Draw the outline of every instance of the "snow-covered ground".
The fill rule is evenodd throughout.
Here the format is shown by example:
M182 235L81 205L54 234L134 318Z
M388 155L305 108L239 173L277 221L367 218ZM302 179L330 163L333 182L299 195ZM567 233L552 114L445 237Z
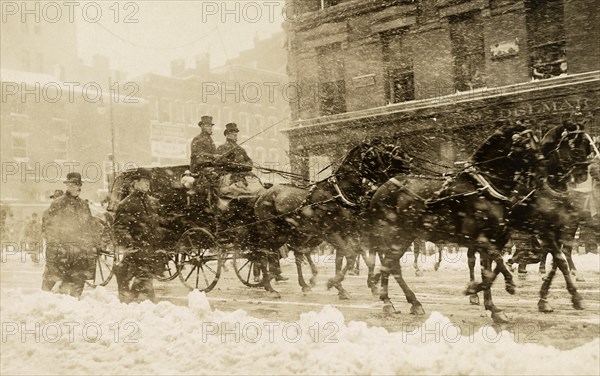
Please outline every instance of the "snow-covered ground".
M347 322L340 311L328 306L317 312L303 313L298 322L279 322L251 317L244 311L224 312L213 310L203 293L193 292L188 295L188 306L176 306L169 302L122 305L115 295L102 288L86 291L81 302L67 296L39 292L27 294L17 289L2 289L0 313L2 324L1 374L226 374L521 374L597 374L600 367L600 338L567 352L534 343L517 343L510 332L496 333L492 327L486 326L472 332L459 334L460 329L447 318L434 311L421 327L395 332L376 327L369 327L363 322Z

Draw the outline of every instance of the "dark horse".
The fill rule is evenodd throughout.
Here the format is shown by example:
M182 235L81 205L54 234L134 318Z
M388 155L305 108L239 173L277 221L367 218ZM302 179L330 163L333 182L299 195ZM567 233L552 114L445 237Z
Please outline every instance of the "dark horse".
M573 283L564 251L570 256L576 230L579 223L580 214L575 204L575 198L567 189L567 178L572 178L577 184L587 180L587 165L586 158L590 151L589 136L585 134L579 125L567 123L550 129L541 141L541 148L547 173L546 179L542 180L536 179L532 188L511 210L508 217L509 228L520 232L537 235L542 248L553 255L553 268L542 285L538 307L541 312L552 312L551 308L547 301L549 287L558 267L566 280L567 289L571 295L574 308L583 310L582 299ZM469 254L470 277L473 282L474 255ZM476 304L478 300L477 294L470 294L471 303ZM481 257L482 268L484 264L489 265L489 261Z
M348 269L354 265L358 251L357 242L351 241L354 237L360 222L359 215L372 184L379 185L394 175L408 171L409 161L397 146L374 141L359 144L348 152L331 177L316 183L307 188L284 184L274 186L259 196L254 206L256 218L260 223L258 230L264 237L270 238L273 243L282 245L286 243L295 247L301 246L303 241L309 241L315 244L325 240L335 247L336 251L347 257L349 261L347 265L328 281L328 288L336 287L342 300L351 297L341 284ZM307 286L300 271L299 282L305 291Z
M402 277L400 259L415 239L427 239L434 242L452 242L477 250L496 262L496 267L492 273L487 273L484 280L478 288L485 290L487 294L493 281L500 272L505 276L506 290L512 294L515 288L512 276L503 263L500 251L506 243L509 235L505 223L507 213L515 200L510 196L515 188L515 177L519 174L524 174L535 166L541 157L531 131L518 124L505 124L496 130L478 149L470 159L470 165L453 178L442 184L436 181L400 176L391 179L379 188L370 203L371 249L384 254L381 276L382 291L380 297L384 302L384 312L394 312L394 307L388 295L388 285L390 272L398 282L411 306L411 314L424 314L423 308ZM506 321L506 315L489 300L486 309L490 310L495 320Z

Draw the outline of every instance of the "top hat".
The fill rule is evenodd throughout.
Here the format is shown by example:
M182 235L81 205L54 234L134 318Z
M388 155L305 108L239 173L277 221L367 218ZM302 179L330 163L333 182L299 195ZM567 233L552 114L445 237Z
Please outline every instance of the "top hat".
M64 191L62 190L55 190L53 194L49 196L49 198L54 199L59 197L63 195L64 195Z
M80 185L82 185L82 178L80 173L75 172L71 172L67 174L67 179L63 182L66 183L74 183Z
M236 123L228 123L227 125L226 123L226 128L224 132L224 134L225 136L230 133L239 133L239 130Z
M134 171L130 175L133 180L144 179L151 180L151 171L146 168L139 168Z
M198 124L198 126L207 125L213 125L215 124L211 121L213 120L212 116L211 116L206 115L201 117L201 121Z

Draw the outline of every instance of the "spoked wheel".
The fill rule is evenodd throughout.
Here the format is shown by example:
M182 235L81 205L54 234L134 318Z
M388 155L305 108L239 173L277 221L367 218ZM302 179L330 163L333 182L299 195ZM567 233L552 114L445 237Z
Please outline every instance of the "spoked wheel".
M163 282L170 281L174 280L179 274L178 265L181 257L179 253L175 252L168 252L165 256L165 268L162 275L156 275L156 279Z
M100 240L96 249L97 255L95 263L95 272L93 280L86 280L86 284L91 287L105 286L109 283L113 276L113 266L117 257L116 250L116 245L113 238L110 226L106 223L98 219L98 225L102 227Z
M180 280L190 290L197 289L200 291L208 292L212 290L218 282L221 273L222 257L220 249L213 235L206 229L197 227L188 230L182 235L177 244L178 259L177 269Z
M262 255L260 253L248 251L236 250L233 260L233 264L235 272L240 281L247 286L252 287L258 287L262 285L263 274L260 269L260 259Z

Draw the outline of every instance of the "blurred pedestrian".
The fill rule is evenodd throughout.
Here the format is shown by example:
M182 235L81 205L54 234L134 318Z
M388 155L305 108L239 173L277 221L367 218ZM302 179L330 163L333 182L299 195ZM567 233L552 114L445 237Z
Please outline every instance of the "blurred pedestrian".
M39 221L37 213L33 213L30 219L25 223L21 232L21 246L25 253L30 255L32 261L38 266L40 262L40 258L42 247L42 227Z
M46 266L43 276L42 287L43 291L51 291L56 283L61 281L60 292L79 298L83 291L86 279L94 279L96 255L93 245L92 215L87 202L79 197L82 186L81 174L75 172L67 173L65 194L54 199L44 218L44 233L47 241L46 254Z
M119 253L124 255L123 260L114 266L118 286L119 298L121 302L128 303L135 301L142 301L148 299L155 302L155 293L153 285L153 278L163 273L165 266L164 254L158 252L162 231L159 224L160 219L158 210L159 206L157 200L149 195L151 174L149 170L140 168L132 174L133 184L133 191L117 205L113 226L113 232L118 247Z

